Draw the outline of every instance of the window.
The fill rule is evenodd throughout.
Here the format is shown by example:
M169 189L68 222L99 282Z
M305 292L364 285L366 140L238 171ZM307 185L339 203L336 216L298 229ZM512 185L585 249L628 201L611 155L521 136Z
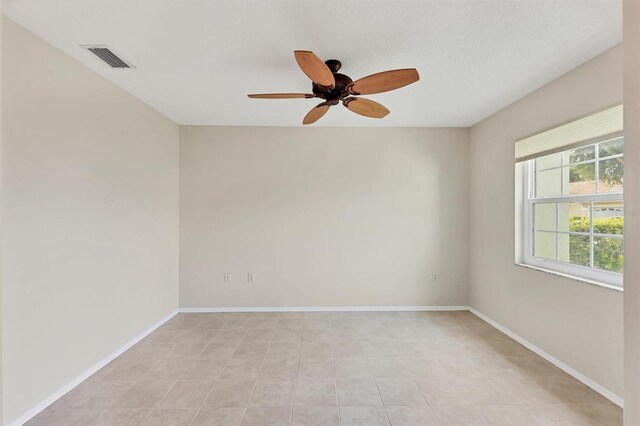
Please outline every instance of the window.
M600 283L621 287L624 264L624 203L623 194L624 140L621 133L622 119L622 107L616 107L517 142L516 147L516 164L517 262ZM597 134L605 122L613 132ZM587 139L580 141L576 139L576 135L588 135Z
M516 169L520 187L517 193L519 204L519 246L518 262L601 283L621 287L624 264L623 238L624 216L623 184L624 142L619 132L598 138L593 138L581 143L572 142L569 149L553 150L535 154L528 153L526 159L517 163Z

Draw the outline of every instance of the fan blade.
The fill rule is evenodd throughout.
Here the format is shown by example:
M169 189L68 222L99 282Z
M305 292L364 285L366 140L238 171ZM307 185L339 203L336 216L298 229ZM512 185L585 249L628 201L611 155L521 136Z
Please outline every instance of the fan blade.
M308 51L300 51L298 50L294 52L295 59L302 70L315 84L327 88L333 88L335 85L335 80L333 74L323 61L312 52Z
M316 96L312 94L296 93L274 93L270 94L249 94L248 97L255 99L283 99L304 98L313 98Z
M410 69L403 69L387 71L374 74L361 78L348 87L349 93L355 95L362 95L380 93L397 89L413 83L419 80L419 75L416 69L412 68Z
M303 121L303 125L306 125L314 123L327 113L330 107L324 103L322 103L315 107L304 117Z
M353 112L366 117L375 118L379 119L384 117L390 113L388 109L382 105L374 101L368 99L351 97L344 100L343 103L345 107Z

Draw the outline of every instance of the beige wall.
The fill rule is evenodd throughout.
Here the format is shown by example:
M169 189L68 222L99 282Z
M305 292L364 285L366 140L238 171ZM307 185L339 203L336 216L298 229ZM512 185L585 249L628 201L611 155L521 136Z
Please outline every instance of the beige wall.
M625 124L625 200L626 204L625 233L625 291L624 297L625 327L625 398L624 425L640 425L640 2L626 0L624 5L624 86Z
M87 369L177 308L178 280L178 126L147 106L9 20L4 18L2 32L3 75L2 182L4 237L2 241L4 298L4 348L5 422L11 421L47 397Z
M471 242L470 265L470 300L471 306L619 396L623 396L623 322L622 313L623 293L601 287L514 265L514 142L518 139L612 105L622 103L622 48L617 46L479 123L471 129L470 234Z
M180 166L180 307L275 307L409 305L467 305L468 130L462 129L251 128L182 126L181 131ZM222 282L225 271L233 274L231 283ZM256 283L247 283L248 272L256 273ZM440 274L438 281L432 281L432 273Z

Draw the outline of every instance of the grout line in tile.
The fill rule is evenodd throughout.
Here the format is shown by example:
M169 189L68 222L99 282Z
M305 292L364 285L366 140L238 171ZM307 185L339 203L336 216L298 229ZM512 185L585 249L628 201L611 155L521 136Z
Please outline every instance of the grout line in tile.
M139 424L142 424L151 413L158 405L168 394L175 386L178 381L178 379L176 379L174 383L172 385L162 397L151 407L150 406L150 410L145 416Z
M269 343L266 350L264 355L262 361L260 368L258 371L258 376L257 376L251 393L248 400L241 420L240 424L241 426L244 421L245 417L249 407L259 379L260 378L260 374L264 366L267 354L270 348L273 343L273 338L272 338ZM246 336L246 332L245 330L245 334Z
M161 362L162 358L160 358L154 363L150 369L137 380L132 382L131 386L127 387L125 391L115 399L114 399L113 403L109 405L109 407L103 409L99 416L102 416L106 412L114 407L119 400L137 384L144 380L145 378L153 368ZM98 380L104 382L105 382L104 377ZM120 355L121 357L124 353ZM116 358L117 359L120 357ZM146 420L146 415L145 418Z
M296 369L296 373L294 379L294 387L293 394L291 411L289 424L291 425L293 421L293 417L295 405L295 400L298 381L298 377L300 361L300 357L302 348L302 341L304 337L304 318L303 321L303 330L302 335L300 341L300 350L298 350L297 362Z
M427 404L438 424L438 425L442 425L437 415L425 393L424 393L422 389L418 384L416 379L414 377L413 381L414 383L418 388L419 392L421 393Z
M385 412L385 414L387 418L388 424L391 425L391 422L387 412L386 406L383 399L376 379L374 374L374 382L379 395L382 406ZM369 362L367 358L367 363Z
M338 392L337 378L335 366L335 359L333 349L333 332L332 323L333 322L329 321L329 333L330 343L332 362L334 381L335 390L336 404L337 408L339 425L342 425L342 421L341 414Z
M230 360L226 360L225 367L222 368L209 392L207 394L198 408L194 416L188 426L192 426L196 418L197 418L205 403L208 399L216 385L220 379L225 368L229 361ZM222 328L221 328L216 332L216 336L219 333ZM240 343L239 341L234 351L234 353L237 348L238 347ZM200 352L199 355L203 352L206 347Z

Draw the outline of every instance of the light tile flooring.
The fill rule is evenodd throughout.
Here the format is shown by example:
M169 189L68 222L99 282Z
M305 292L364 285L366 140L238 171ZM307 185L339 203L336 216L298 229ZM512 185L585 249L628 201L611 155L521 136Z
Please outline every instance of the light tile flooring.
M289 313L248 313L180 314L34 418L29 425L285 425L478 425L493 424L508 425L575 424L617 425L622 423L621 409L468 312L351 312Z

